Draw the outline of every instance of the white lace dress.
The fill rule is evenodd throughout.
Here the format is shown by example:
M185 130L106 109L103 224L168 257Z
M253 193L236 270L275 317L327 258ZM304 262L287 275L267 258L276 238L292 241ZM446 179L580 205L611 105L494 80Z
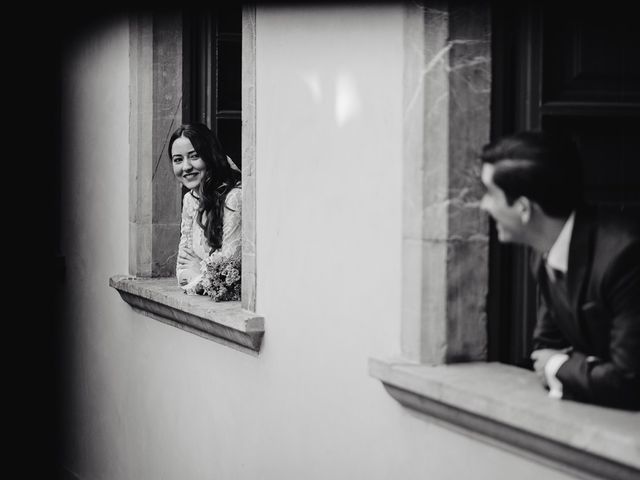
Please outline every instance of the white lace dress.
M241 251L241 219L242 197L240 188L234 188L227 194L223 218L222 247L210 254L211 248L206 239L202 228L198 225L197 220L198 199L190 191L185 195L183 201L181 227L181 234L179 246L179 254L189 247L201 260L201 273L197 274L190 270L184 269L178 264L176 268L176 277L187 294L196 294L198 290L205 264L204 260L209 256L214 257L227 258Z

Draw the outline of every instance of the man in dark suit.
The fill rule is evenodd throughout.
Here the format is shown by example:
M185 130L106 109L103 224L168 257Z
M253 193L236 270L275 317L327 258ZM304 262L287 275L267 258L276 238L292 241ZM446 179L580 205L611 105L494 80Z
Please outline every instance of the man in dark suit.
M485 146L482 153L482 181L487 189L480 206L495 219L499 241L519 243L533 248L532 270L539 287L539 308L532 355L535 370L553 397L634 410L640 410L640 219L637 212L618 208L616 212L586 206L581 201L581 167L575 147L567 139L540 132L521 132L498 140Z

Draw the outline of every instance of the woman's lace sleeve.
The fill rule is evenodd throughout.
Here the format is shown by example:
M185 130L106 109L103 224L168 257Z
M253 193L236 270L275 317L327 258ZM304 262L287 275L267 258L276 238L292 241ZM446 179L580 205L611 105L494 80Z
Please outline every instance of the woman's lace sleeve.
M180 240L178 250L178 257L186 249L191 247L192 243L192 230L197 209L197 200L188 192L184 197L182 211ZM176 267L176 276L180 285L185 285L192 279L193 275L189 270L181 268L177 262Z
M240 188L234 188L228 194L226 199L223 220L223 230L222 247L211 255L215 259L216 257L227 258L236 254L241 255L242 237L242 224L241 220L242 214L242 192Z
M216 262L237 255L241 255L242 239L242 225L241 221L242 213L242 193L240 188L234 188L227 195L223 217L222 245L220 249L210 254L208 258L209 261ZM184 291L188 294L192 295L202 293L203 287L201 283L203 276L207 270L207 259L201 260L201 274L188 278L183 287ZM188 242L191 242L193 223L193 217L198 209L196 205L192 214L191 219L187 228L183 230L183 237L188 237ZM183 213L183 227L185 220L185 216Z

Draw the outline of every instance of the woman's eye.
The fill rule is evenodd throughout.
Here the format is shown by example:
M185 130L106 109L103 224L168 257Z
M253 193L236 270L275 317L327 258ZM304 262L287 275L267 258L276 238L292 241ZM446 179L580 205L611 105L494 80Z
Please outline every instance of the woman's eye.
M196 153L192 154L191 154L188 156L189 160L196 160L200 158L200 156Z
M174 157L173 159L173 163L180 163L182 160L182 158L180 157Z

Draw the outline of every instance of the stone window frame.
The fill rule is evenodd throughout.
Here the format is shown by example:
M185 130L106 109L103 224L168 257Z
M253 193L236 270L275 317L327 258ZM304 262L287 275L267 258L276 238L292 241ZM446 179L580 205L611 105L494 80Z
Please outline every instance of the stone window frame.
M636 478L640 472L640 415L629 412L549 398L533 372L513 366L487 361L486 305L489 281L489 224L487 216L478 209L482 194L477 153L490 138L491 110L491 2L472 4L452 1L404 3L403 198L402 262L402 300L400 354L397 358L370 358L369 374L382 382L387 392L402 405L425 414L424 418L580 478Z
M243 5L242 10L242 227L242 298L240 302L213 302L207 297L185 295L177 284L174 273L180 230L182 189L165 163L168 134L181 123L183 90L183 22L181 13L135 13L130 15L130 164L129 275L115 275L108 281L134 309L157 320L252 355L259 353L264 333L264 318L255 313L256 297L256 275L255 126L255 5Z

